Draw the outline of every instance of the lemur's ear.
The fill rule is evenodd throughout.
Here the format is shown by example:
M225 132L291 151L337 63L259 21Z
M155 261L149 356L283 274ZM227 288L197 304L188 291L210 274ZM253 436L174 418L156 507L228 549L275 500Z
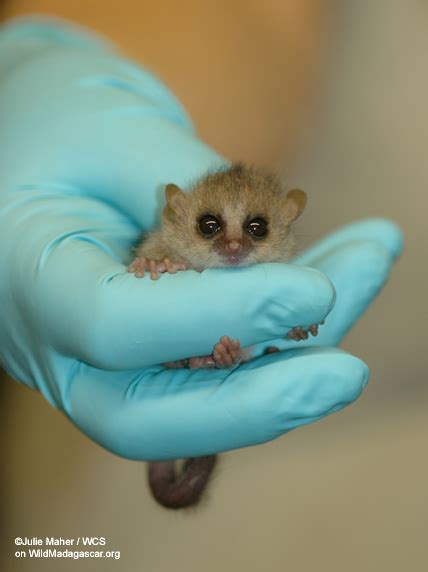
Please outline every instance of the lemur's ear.
M171 210L175 211L182 205L186 198L186 193L175 184L168 184L165 189L166 201L167 205Z
M307 201L307 196L305 192L298 189L294 189L289 191L284 199L284 210L285 220L288 224L292 222L298 218L304 209Z

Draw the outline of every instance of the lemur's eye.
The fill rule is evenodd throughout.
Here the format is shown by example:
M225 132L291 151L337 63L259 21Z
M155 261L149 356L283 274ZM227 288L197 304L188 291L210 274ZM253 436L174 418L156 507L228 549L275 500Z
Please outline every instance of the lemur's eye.
M199 230L203 235L207 237L211 237L215 235L221 228L221 223L214 215L208 214L201 217L198 222L198 226Z
M264 238L267 234L268 228L268 224L266 220L262 218L255 218L248 222L244 230L250 235L255 238Z

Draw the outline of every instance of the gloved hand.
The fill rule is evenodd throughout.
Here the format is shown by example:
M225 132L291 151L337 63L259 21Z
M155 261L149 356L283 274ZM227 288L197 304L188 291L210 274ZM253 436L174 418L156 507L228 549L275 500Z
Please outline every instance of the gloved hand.
M132 247L140 232L158 223L165 183L182 185L225 161L198 139L182 108L164 86L148 72L117 56L108 44L62 23L23 20L9 24L0 31L0 292L2 315L0 326L0 362L14 378L39 391L87 435L114 453L136 459L166 459L206 454L268 441L298 426L339 410L357 398L368 380L368 369L362 361L334 347L379 291L401 246L400 231L389 221L371 220L344 227L299 258L296 265L269 264L234 270L187 271L155 281L137 279L126 271ZM232 370L168 370L156 364L208 353L224 333L241 340L242 345L274 343L289 351L259 357ZM321 322L328 315L319 337L298 346L294 341L274 341L295 326Z

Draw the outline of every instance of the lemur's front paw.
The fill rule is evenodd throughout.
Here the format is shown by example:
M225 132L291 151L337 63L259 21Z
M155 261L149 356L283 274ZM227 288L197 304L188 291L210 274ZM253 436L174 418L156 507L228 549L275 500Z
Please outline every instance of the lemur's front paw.
M214 347L212 356L217 368L228 368L242 361L244 356L241 348L239 340L232 340L227 336L223 336L220 340Z
M296 341L307 340L310 333L313 337L318 335L318 330L319 324L312 324L307 330L299 326L294 328L288 332L287 337L288 338ZM323 324L324 322L320 323Z
M173 274L179 271L186 270L186 265L182 263L178 263L172 262L169 258L165 258L162 260L152 260L143 256L135 258L128 268L128 272L134 273L136 278L142 278L145 276L145 272L148 271L152 280L156 280L161 276L159 275L166 272Z
M237 339L232 341L228 336L223 336L220 340L214 347L212 355L193 357L184 360L180 360L173 362L169 362L162 364L168 368L187 368L191 369L208 368L228 368L247 359L242 349L241 351L240 343Z

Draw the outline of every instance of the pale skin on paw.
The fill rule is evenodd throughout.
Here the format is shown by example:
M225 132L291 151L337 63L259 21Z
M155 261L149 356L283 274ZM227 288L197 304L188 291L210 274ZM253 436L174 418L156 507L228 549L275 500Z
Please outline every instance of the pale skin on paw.
M187 360L179 360L172 362L168 362L164 364L165 367L178 369L186 367L190 369L207 368L217 368L221 369L231 367L239 363L244 360L244 355L241 349L239 340L232 340L227 336L222 336L219 342L214 346L212 355L188 358Z
M244 357L239 340L232 340L227 336L223 336L218 343L214 346L213 353L213 357L217 368L228 368L242 361Z
M152 260L143 256L135 258L128 268L128 272L134 273L136 278L143 278L146 272L150 272L150 277L153 281L159 279L161 273L166 273L174 274L177 272L186 270L186 265L182 263L178 263L171 261L168 257L161 260Z
M307 330L300 326L295 327L288 332L287 338L292 340L297 341L307 340L310 334L314 337L318 335L318 329L320 325L325 324L323 320L318 326L318 324L311 324Z

